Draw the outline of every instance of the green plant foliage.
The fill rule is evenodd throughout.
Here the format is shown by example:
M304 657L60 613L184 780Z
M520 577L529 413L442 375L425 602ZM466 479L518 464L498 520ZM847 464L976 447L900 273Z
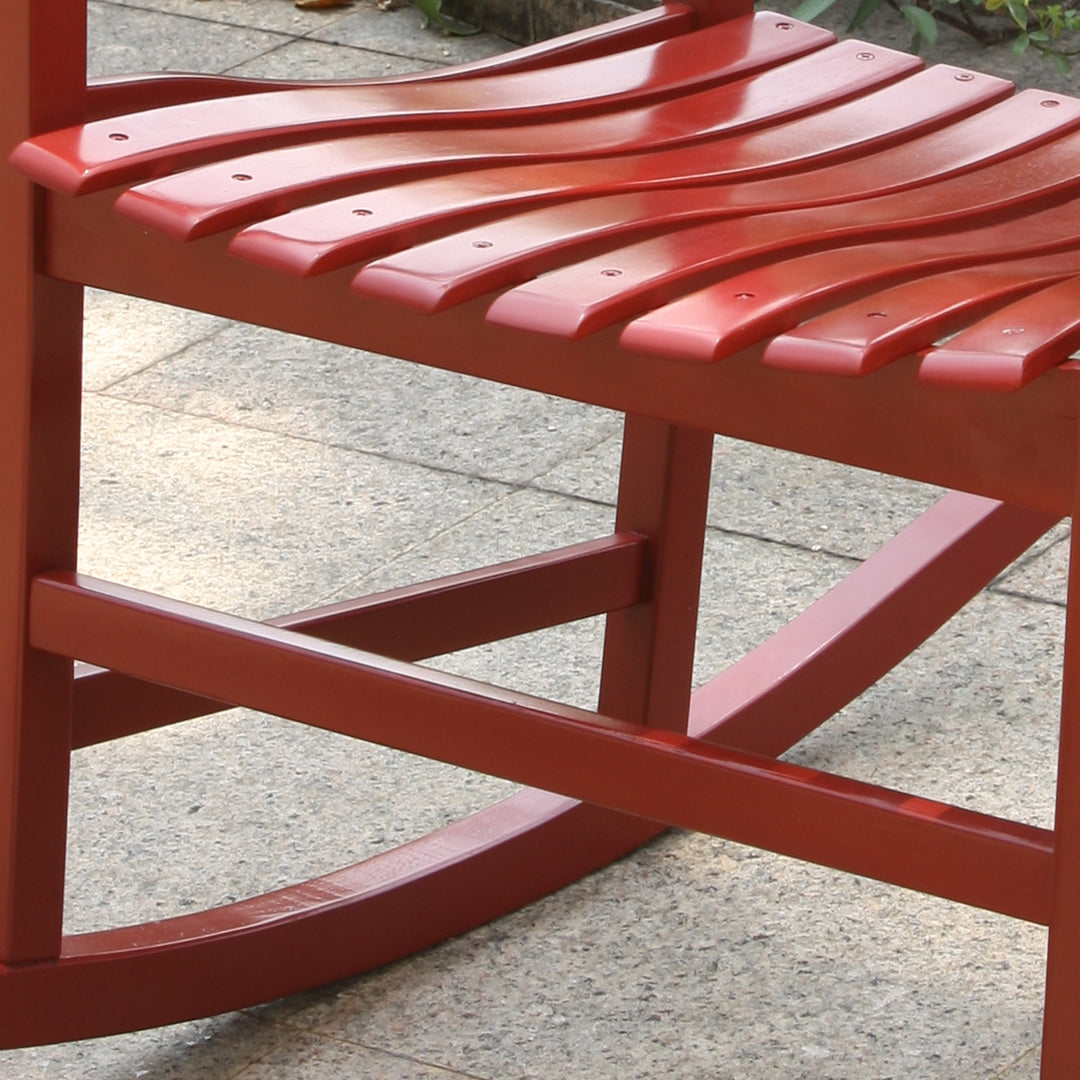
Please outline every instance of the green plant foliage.
M438 26L444 33L459 35L471 35L479 32L481 28L471 26L450 18L441 11L442 0L410 0L410 3L421 11L425 16L427 26L431 27Z
M1068 0L1064 3L1048 3L1044 0L875 0L860 0L848 25L848 32L854 32L882 5L909 22L913 30L912 49L917 52L922 44L933 44L937 37L939 24L945 24L968 34L980 43L989 45L1011 40L1018 55L1033 47L1062 74L1070 72L1072 56L1080 55L1080 49L1068 37L1080 29L1080 0ZM795 17L811 22L834 6L839 0L804 0L795 12Z
M927 10L911 3L900 4L900 12L913 26L918 37L924 40L929 44L933 44L937 37L937 23L933 15Z

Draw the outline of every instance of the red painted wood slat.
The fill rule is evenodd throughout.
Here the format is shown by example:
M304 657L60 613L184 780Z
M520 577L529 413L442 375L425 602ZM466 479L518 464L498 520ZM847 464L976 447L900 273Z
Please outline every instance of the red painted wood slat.
M116 206L126 216L178 238L192 238L248 221L263 213L277 214L304 201L377 187L396 179L478 169L507 162L564 161L589 162L601 155L688 143L779 122L918 69L918 62L899 53L880 58L873 66L859 65L843 79L837 77L837 51L851 55L851 47L837 46L767 70L751 80L741 80L680 98L677 109L669 102L550 123L539 109L529 126L370 135L275 149L218 162L135 186L121 195ZM806 53L805 44L785 36L782 42L793 46L790 56L772 56L776 62ZM990 94L988 78L979 89ZM1002 93L1007 84L993 81Z
M828 250L787 259L779 266L745 271L654 310L630 323L622 333L622 342L628 348L711 363L791 329L801 320L881 287L929 274L1000 261L1002 256L1020 258L1041 254L1067 253L1080 243L1080 200L1060 208L1013 221L1014 228L996 225L961 233L949 233L912 240L898 240ZM609 317L620 309L610 303L603 311ZM622 311L638 297L623 302Z
M1026 204L1045 204L1080 186L1073 162L1080 137L1074 133L1037 147L1018 160L1012 158L914 189L867 199L727 221L723 190L717 198L709 188L662 190L597 198L520 214L371 262L354 277L353 290L431 312L543 274L543 279L519 287L495 300L487 318L501 324L575 339L647 308L652 304L693 287L682 283L743 263L753 263L850 241L967 227L980 221L1000 219L1007 208L1018 214ZM616 248L643 235L655 238Z
M421 82L388 86L316 87L299 91L286 90L180 105L49 132L17 149L13 162L41 183L69 193L83 193L169 172L181 166L264 147L313 140L340 133L406 127L435 129L517 123L524 119L601 113L632 104L645 104L731 81L768 67L791 52L791 40L799 41L808 52L833 40L828 32L765 13L740 19L606 57L522 72L429 85Z
M1016 391L1052 367L1065 361L1080 344L1080 277L1070 277L1063 281L1049 285L998 309L953 338L947 345L929 350L920 364L919 380L930 385L989 391Z
M419 82L428 83L539 69L551 64L587 60L655 43L693 30L698 21L690 5L666 2L663 6L471 62L373 79L351 80L347 79L298 81L183 73L166 73L159 75L122 75L88 80L86 120L98 120L126 113L209 99L288 89L303 89L313 86L365 85L372 82L382 85Z
M864 376L886 364L930 347L937 339L950 336L1012 299L1080 272L1080 253L1070 251L1037 259L998 263L920 278L880 292L876 292L828 312L774 338L765 348L763 363L780 369L847 376Z
M1047 175L1025 176L1022 171L996 166L941 183L846 206L776 214L684 229L588 258L505 293L492 304L487 318L499 324L577 339L701 286L703 279L743 271L718 283L703 303L691 297L643 316L622 338L628 348L662 349L662 326L684 327L678 357L715 359L790 327L793 321L762 321L764 311L792 310L794 304L849 296L851 288L871 287L891 274L912 276L926 268L961 266L1062 250L1075 243L1080 223L1080 201L1074 199L1047 211L1023 214L1033 206L1043 207L1080 186L1080 178L1065 171L1055 187L1049 155L1039 154L1038 165L1046 164ZM901 235L889 248L871 249L868 243ZM701 351L714 323L718 336L705 355ZM810 262L806 252L816 252L822 257ZM705 314L706 306L715 302L721 306Z
M545 202L564 202L605 194L712 182L717 213L743 214L828 202L910 186L935 176L935 169L955 172L1042 140L1080 122L1080 105L1055 111L1040 109L1024 94L970 116L973 110L1008 94L1010 85L990 78L958 83L946 68L933 68L844 104L749 133L624 156L591 156L568 167L564 162L522 165L497 169L479 167L406 183L384 182L368 191L370 181L352 177L356 192L328 201L319 179L319 203L258 222L239 232L230 245L231 253L283 271L304 274L317 273L390 252ZM189 204L172 208L163 228L170 234L191 238L258 212L279 214L281 207L306 202L314 191L301 182L300 189L274 195L269 207L261 197L233 213L233 202L193 212ZM127 199L152 189L157 202L165 183L138 187L122 196L118 208L124 213ZM160 223L159 209L152 214L129 214L148 224ZM935 94L911 93L914 86L932 83ZM965 116L965 125L950 124Z

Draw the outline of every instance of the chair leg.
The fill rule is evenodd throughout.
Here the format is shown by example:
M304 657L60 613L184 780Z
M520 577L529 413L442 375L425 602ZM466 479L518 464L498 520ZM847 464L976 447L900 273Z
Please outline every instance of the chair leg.
M49 567L74 567L77 535L82 288L33 276L27 270L31 256L15 241L3 256L4 297L0 309L5 332L0 340L0 632L0 922L0 963L11 965L58 956L61 943L72 683L72 662L33 650L26 643L27 601L31 576Z
M45 567L74 567L77 528L82 287L38 277L40 193L9 168L0 168L0 447L0 965L56 956L60 948L70 735L71 663L27 649L26 614L30 578ZM0 41L0 161L25 136L77 122L84 113L86 6L81 0L60 0L46 5L16 4Z
M599 707L601 714L685 732L688 718L713 439L712 433L629 414L625 424L616 531L641 533L649 537L649 602L607 615Z
M1054 836L1054 877L1049 936L1041 1075L1044 1080L1070 1080L1080 1074L1080 894L1080 539L1075 511L1071 543Z

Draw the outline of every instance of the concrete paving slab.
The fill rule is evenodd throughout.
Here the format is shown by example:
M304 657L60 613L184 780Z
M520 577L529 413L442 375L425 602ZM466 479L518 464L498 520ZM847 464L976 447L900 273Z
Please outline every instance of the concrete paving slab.
M107 0L114 5L139 8L237 27L253 28L277 32L299 37L318 29L323 29L351 13L353 5L312 9L298 8L293 0Z
M364 48L342 46L320 41L297 39L257 58L234 66L229 73L237 76L272 79L364 79L406 74L437 66L431 63Z
M708 521L716 528L851 557L866 558L941 496L940 489L895 477L890 477L731 439L715 439ZM622 434L614 433L595 446L552 467L533 483L543 489L572 494L614 504Z
M238 27L146 9L88 0L88 72L92 77L133 72L184 71L220 73L289 42L289 36L246 27Z
M260 1060L255 1062L241 1074L243 1080L293 1080L300 1075L306 1080L340 1080L342 1076L361 1077L367 1080L477 1080L474 1074L468 1074L418 1061L409 1057L376 1050L348 1041L296 1031Z
M1018 601L983 593L930 640L859 699L802 742L787 757L802 764L1045 827L1052 825L1054 797L1063 612L1050 605Z
M951 907L938 901L703 838L675 833L628 859L504 920L314 1000L306 1011L298 999L276 1007L274 1019L480 1076L561 1078L684 1077L688 1080L805 1080L903 1077L918 1080L990 1078L1038 1039L1041 930L1011 927L1005 950L1001 921L977 912L958 926Z
M179 599L218 605L239 614L264 617L323 601L400 551L416 546L500 497L504 488L450 473L427 470L298 438L294 439L107 399L87 403L83 484L83 535L80 570L106 577L121 577L136 587L157 588Z
M156 1080L229 1080L272 1051L278 1042L289 1042L289 1033L254 1014L235 1013L224 1016L109 1038L0 1053L0 1075L6 1080Z
M1065 522L1057 526L1038 544L995 582L995 590L1064 606L1067 597L1069 546L1071 532L1069 524Z
M81 750L75 757L69 837L69 889L65 918L69 933L180 915L253 896L334 871L418 837L495 803L516 789L511 784L243 710L234 711L139 735L116 746Z
M543 395L271 331L234 326L112 386L109 392L127 399L261 429L277 431L353 449L380 453L395 459L524 484L574 452L588 449L622 425L612 412Z
M217 332L229 324L226 319L94 289L87 289L85 296L85 311L83 355L83 389L88 392L100 391L121 379L136 373Z
M361 0L345 17L311 31L308 37L337 44L409 56L419 60L444 64L481 59L506 50L510 45L488 33L467 36L447 35L434 28L423 29L424 16L409 4L403 4L391 10L380 10L372 0Z
M1004 1070L995 1080L1038 1080L1041 1060L1040 1047L1036 1046L1031 1049L1016 1062Z

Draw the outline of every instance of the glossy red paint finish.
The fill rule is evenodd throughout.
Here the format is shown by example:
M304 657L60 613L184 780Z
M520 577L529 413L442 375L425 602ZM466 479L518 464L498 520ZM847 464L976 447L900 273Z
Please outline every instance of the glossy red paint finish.
M1058 519L1076 512L1077 366L1063 362L1080 340L1080 103L951 67L920 72L918 60L721 0L695 0L459 70L360 84L301 86L167 76L82 87L82 4L21 1L0 49L3 139L3 250L0 501L12 528L0 534L0 1045L78 1038L233 1009L381 964L507 911L617 857L674 823L1051 925L1043 1077L1069 1080L1080 1072L1080 761L1074 579L1069 617L1057 820L1053 833L783 763L776 758L902 659ZM609 538L261 625L75 574L80 287L109 288L611 407L627 413L616 530ZM60 938L68 752L236 704L537 785L501 805L379 858L288 890L175 921ZM691 696L691 672L713 432L959 488L780 633ZM418 668L413 660L602 612L608 616L598 710L582 711ZM372 706L360 717L348 705L360 691ZM72 677L72 658L98 665Z
M4 328L0 368L0 564L0 770L0 963L35 962L55 955L60 944L66 823L66 803L69 751L70 663L28 648L24 631L30 578L45 567L73 564L77 526L81 313L81 289L36 275L35 194L26 180L7 168L0 170L0 233L4 238L0 260L0 320ZM0 158L26 136L77 120L83 107L84 4L65 2L48 11L39 5L20 4L0 41L0 83L4 90L4 106L0 111ZM52 34L52 19L71 17L67 34Z

